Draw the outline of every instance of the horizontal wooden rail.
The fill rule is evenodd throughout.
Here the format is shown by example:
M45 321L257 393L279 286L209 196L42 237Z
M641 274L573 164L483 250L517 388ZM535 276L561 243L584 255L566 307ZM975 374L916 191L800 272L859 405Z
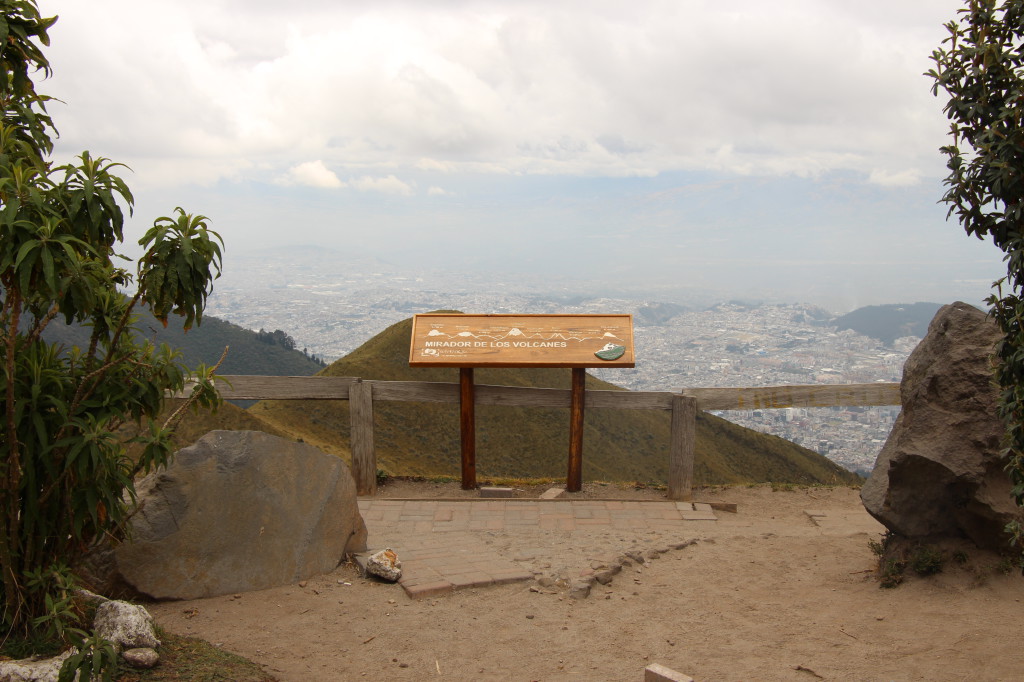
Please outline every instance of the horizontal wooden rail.
M682 389L681 394L696 398L701 410L732 410L777 409L791 407L871 406L888 405L900 405L899 383L878 383L864 384L790 385L745 388L702 388Z
M290 400L319 400L323 399L344 400L349 399L349 390L352 384L360 382L361 379L349 377L335 377L227 375L218 377L217 387L221 397L227 400L256 400L267 399Z
M233 375L221 377L227 382L217 384L223 399L348 400L351 384L362 382L372 385L374 400L396 401L458 403L460 386L455 383L401 381L367 381L351 377L283 377ZM865 384L787 385L759 387L709 388L683 388L677 394L696 398L700 410L731 410L776 409L791 407L872 406L900 404L899 383L878 383ZM477 385L476 390L477 405L494 405L566 408L570 405L570 389ZM673 393L662 392L587 390L587 408L670 410Z
M585 409L654 409L671 411L671 442L669 446L669 498L689 499L691 494L697 410L738 410L851 406L900 405L899 383L874 383L869 384L805 385L723 388L686 388L677 393L595 390L585 391ZM360 495L373 495L376 490L376 463L373 434L373 401L390 401L460 403L460 383L402 381L367 381L352 377L285 377L228 375L217 385L222 398L228 400L350 400L352 471ZM474 404L531 407L571 408L571 389L479 385L474 387ZM187 387L177 397L188 394Z
M352 385L358 383L372 386L373 400L408 402L459 403L459 383L400 381L377 381L348 377L289 377L225 375L217 385L221 397L226 400L348 400ZM480 385L475 387L476 404L530 407L569 408L571 401L571 390L565 389ZM648 409L671 410L673 394L668 392L650 392L595 390L586 390L586 408L603 409ZM175 397L182 397L188 393L187 389Z

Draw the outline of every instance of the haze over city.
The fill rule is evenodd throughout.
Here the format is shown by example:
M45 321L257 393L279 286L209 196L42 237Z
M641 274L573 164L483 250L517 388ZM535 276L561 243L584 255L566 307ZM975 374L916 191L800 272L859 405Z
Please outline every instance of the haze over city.
M874 303L964 300L978 305L1004 271L997 248L968 237L940 203L948 127L925 71L961 1L935 0L669 2L394 0L375 2L184 0L170 3L40 1L42 13L60 15L47 50L55 75L38 89L60 100L49 107L59 130L57 157L68 158L84 149L123 163L138 204L127 240L179 205L209 217L226 242L228 276L234 251L308 244L376 258L414 273L419 270L488 272L539 280L576 278L633 289L678 287L765 300L806 301L839 312Z

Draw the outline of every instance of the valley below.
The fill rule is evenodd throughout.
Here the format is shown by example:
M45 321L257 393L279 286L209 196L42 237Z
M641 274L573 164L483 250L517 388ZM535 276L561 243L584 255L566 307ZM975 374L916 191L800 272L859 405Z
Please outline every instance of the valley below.
M295 338L297 346L330 362L344 356L390 325L418 313L450 308L473 313L629 313L635 318L636 368L595 370L594 376L631 390L678 391L683 388L899 382L904 361L923 335L923 325L891 332L889 342L831 324L837 315L813 304L716 299L712 293L681 288L659 291L642 291L591 283L553 281L536 282L450 273L405 273L378 261L353 259L298 248L268 257L237 255L209 300L208 313L250 329L282 329ZM737 424L782 437L824 455L850 471L867 475L900 410L894 406L875 407L729 411L716 414Z

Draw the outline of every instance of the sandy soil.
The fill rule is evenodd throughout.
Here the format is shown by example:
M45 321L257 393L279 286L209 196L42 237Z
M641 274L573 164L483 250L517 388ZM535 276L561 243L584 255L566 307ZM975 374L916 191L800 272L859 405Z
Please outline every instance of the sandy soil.
M688 522L675 539L698 538L697 543L621 573L607 586L596 585L589 599L571 600L565 590L524 583L459 592L413 602L398 586L363 580L351 565L295 586L205 600L149 605L159 624L174 632L202 637L256 661L281 680L642 680L645 666L656 662L700 680L1024 680L1018 627L1024 613L1024 578L1001 572L997 556L974 553L964 566L949 560L941 575L910 579L896 589L880 589L874 575L875 558L867 543L880 534L857 518L862 510L855 490L818 488L779 491L758 487L699 490L696 500L737 503L738 514L720 513L718 522ZM587 536L575 531L560 538L549 560L587 570L595 554L655 547L669 539L654 533L625 538L620 530ZM458 485L409 484L382 489L383 496L457 497ZM504 548L537 544L530 531L515 530L487 539ZM586 491L592 497L646 496L663 499L662 492L613 488ZM818 526L804 511L815 509L834 523Z

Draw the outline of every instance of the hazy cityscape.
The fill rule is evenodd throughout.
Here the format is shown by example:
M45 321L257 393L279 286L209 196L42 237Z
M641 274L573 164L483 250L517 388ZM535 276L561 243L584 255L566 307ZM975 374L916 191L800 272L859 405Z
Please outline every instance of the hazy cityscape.
M481 313L633 313L637 364L634 369L591 370L598 377L633 390L677 391L685 387L765 386L786 384L899 382L904 361L920 339L914 337L898 338L892 347L849 330L838 331L827 323L836 313L805 303L699 301L703 294L679 292L671 302L632 295L613 297L602 291L589 296L581 285L570 282L522 283L489 279L478 275L398 272L379 262L339 262L335 254L298 249L271 259L255 257L242 259L217 284L207 312L249 329L284 330L303 348L329 362L342 357L390 325L418 313L442 309ZM728 411L716 413L746 427L778 435L819 452L851 470L868 473L900 409L894 406L870 407Z

